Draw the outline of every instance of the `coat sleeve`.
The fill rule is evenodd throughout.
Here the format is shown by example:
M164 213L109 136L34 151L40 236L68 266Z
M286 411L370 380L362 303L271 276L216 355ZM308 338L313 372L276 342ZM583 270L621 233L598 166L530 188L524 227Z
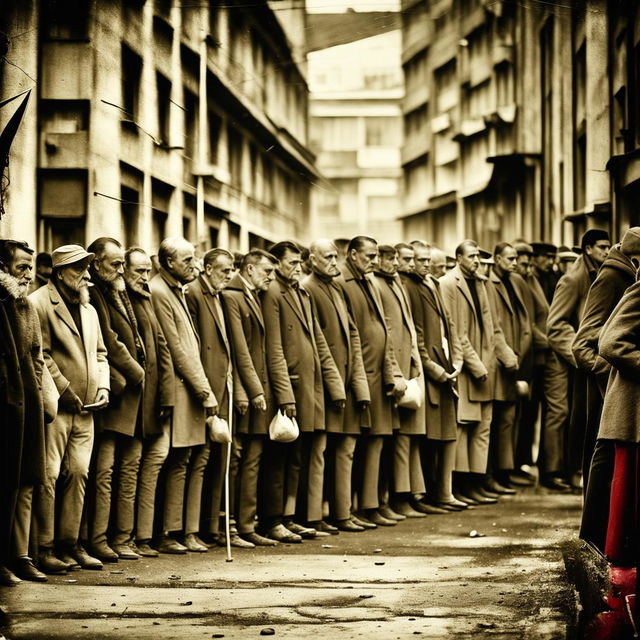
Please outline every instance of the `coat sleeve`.
M107 355L107 351L96 312L95 317L97 336L97 347L96 352L98 364L98 389L105 389L110 390L110 368Z
M262 305L266 336L266 357L268 372L277 406L285 404L294 404L295 400L282 345L279 300L271 288L263 294Z
M637 379L640 374L640 284L635 284L625 294L602 330L599 341L599 354L613 367L625 376Z
M472 377L476 379L488 375L488 371L486 367L471 344L468 337L468 326L463 314L459 309L457 288L454 282L445 280L441 280L441 290L443 301L453 323L453 326L457 328L457 334L463 358L463 363Z
M173 364L170 351L162 329L160 323L156 321L155 326L157 327L156 338L158 354L157 352L160 407L173 407L175 404L175 384Z
M312 312L314 339L320 362L322 371L323 383L330 397L333 401L346 400L344 384L317 319L317 312L313 298L308 294L308 299L310 303Z
M548 312L548 305L539 284L535 278L532 278L535 282L534 286L530 286L529 282L524 282L530 293L533 305L534 315L532 325L532 332L533 346L536 351L544 351L549 349L549 344L546 329L546 323Z
M371 402L369 386L367 381L361 347L361 343L359 333L356 325L349 312L349 324L351 351L351 365L352 369L351 386L356 402Z
M547 323L547 332L549 343L552 349L568 363L576 368L576 361L572 349L576 334L575 330L571 323L571 318L579 303L579 289L573 279L565 275L559 280L550 308Z
M518 358L511 347L507 343L502 326L498 309L497 293L493 284L489 281L486 285L486 290L493 323L494 341L494 349L496 357L501 366L508 371L515 371L518 367Z
M242 316L239 303L234 292L225 296L227 318L227 327L230 331L230 336L232 343L235 362L234 371L234 394L237 401L249 400L265 393L259 377L255 369L243 327Z

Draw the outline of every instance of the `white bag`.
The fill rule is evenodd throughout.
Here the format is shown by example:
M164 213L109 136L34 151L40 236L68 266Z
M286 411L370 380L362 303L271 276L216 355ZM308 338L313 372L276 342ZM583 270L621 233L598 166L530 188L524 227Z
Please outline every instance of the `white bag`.
M299 435L299 429L295 418L289 418L281 411L277 411L269 426L269 433L270 439L274 441L286 443L295 441Z
M408 409L416 410L420 408L422 404L422 392L417 378L413 378L407 381L407 387L402 397L397 402L398 406Z
M208 433L211 441L218 443L227 443L231 442L231 436L229 426L226 420L221 418L216 415L207 417L206 422Z

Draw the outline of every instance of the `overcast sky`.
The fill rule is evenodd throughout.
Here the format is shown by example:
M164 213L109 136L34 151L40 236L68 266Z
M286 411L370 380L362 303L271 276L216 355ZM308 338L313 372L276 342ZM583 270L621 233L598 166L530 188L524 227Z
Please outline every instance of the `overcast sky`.
M350 7L357 11L399 11L400 7L400 0L307 0L306 4L308 12L319 13L339 13L345 11Z

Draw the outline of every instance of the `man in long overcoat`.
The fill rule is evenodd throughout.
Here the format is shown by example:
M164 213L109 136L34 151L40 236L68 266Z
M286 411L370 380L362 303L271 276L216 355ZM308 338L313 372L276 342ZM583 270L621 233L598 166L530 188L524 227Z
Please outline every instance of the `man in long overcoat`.
M400 273L410 301L416 332L419 355L425 379L425 413L427 445L424 452L424 467L429 473L430 485L426 503L417 503L414 507L427 513L443 513L443 509L430 503L447 503L453 501L452 475L455 467L457 430L457 402L456 379L463 366L462 352L458 336L442 298L439 281L430 274L430 247L422 241L414 241L411 246L414 252L414 269Z
M151 279L150 286L155 312L168 345L174 368L175 399L170 432L170 451L165 465L166 477L163 534L157 550L164 553L186 553L188 548L176 539L176 534L182 530L185 523L199 523L201 506L202 484L201 470L194 469L189 465L193 447L203 446L206 440L205 417L215 414L218 404L200 360L200 342L185 300L185 285L193 281L195 277L194 259L196 254L193 245L182 238L167 238L161 242L158 254L160 269L158 274Z
M312 271L303 281L303 285L314 301L318 321L344 384L347 398L344 409L332 403L325 393L325 425L327 433L327 466L332 473L325 476L329 485L328 493L332 517L340 531L363 531L363 527L352 520L352 477L354 453L363 422L363 414L371 401L364 368L359 334L347 308L343 293L333 280L341 273L337 265L338 251L332 241L319 239L310 244L310 260Z
M386 499L392 506L385 505L381 510L382 515L388 517L396 513L406 517L425 517L422 513L414 509L410 503L415 495L424 494L425 488L420 455L421 441L426 432L424 404L418 410L399 407L394 409L395 427L393 437L388 448L386 466L388 470L387 493L392 493ZM398 255L395 248L389 245L380 245L378 264L371 277L381 300L396 362L405 380L416 379L424 395L424 383L418 350L416 332L407 295L398 275Z
M300 431L298 440L287 445L276 447L268 466L274 472L269 474L277 489L282 484L284 527L291 532L309 536L326 532L303 526L300 522L325 528L322 516L324 461L324 451L326 447L325 416L325 386L331 402L343 407L346 399L344 385L315 316L312 300L307 292L298 285L301 275L301 254L298 246L287 240L270 247L270 251L278 260L276 279L261 299L267 338L267 361L276 406L291 413L293 407ZM288 373L288 379L280 374L285 368ZM286 473L286 482L281 483L279 478ZM282 524L275 521L272 526Z
M532 341L532 323L525 300L526 284L516 272L517 252L511 244L503 242L496 246L494 252L495 265L489 276L487 287L496 315L494 320L502 329L501 334L496 335L496 354L498 362L495 373L493 416L490 442L492 474L504 487L519 483L523 484L531 481L516 473L514 447L518 431L517 421L520 414L521 397L518 392L517 382L526 383L526 392L532 375L533 362Z
M381 455L385 438L393 434L393 400L401 397L406 389L406 383L395 360L381 301L377 292L366 275L373 272L378 258L378 243L372 238L358 235L349 242L346 261L342 273L335 281L342 289L351 315L355 322L360 337L364 366L371 398L368 427L363 434L361 456L356 449L356 456L361 458L361 468L357 471L359 483L358 491L359 509L358 518L367 525L393 526L397 521L386 518L379 513L379 482Z
M39 547L38 567L46 573L59 573L77 565L89 569L102 569L102 562L89 555L78 542L87 481L94 440L94 412L108 406L110 382L107 356L97 313L89 303L88 283L90 279L88 268L93 255L77 245L63 245L52 253L53 271L50 282L31 294L30 298L37 310L41 328L44 359L60 396L57 415L46 430L46 479L37 491L36 508ZM56 496L56 484L62 468L66 477ZM56 502L61 506L56 524ZM57 557L54 553L54 542L58 542ZM84 409L91 404L91 410Z
M574 487L579 487L583 461L588 407L597 397L597 389L592 389L591 398L587 395L588 380L585 372L578 369L572 347L578 328L583 316L588 292L596 277L598 270L606 258L610 247L609 235L605 230L591 229L583 234L581 241L582 253L569 270L559 281L549 311L547 323L547 332L550 346L556 354L570 379L569 385L571 401L568 436L565 441L567 476Z
M485 282L476 275L479 265L479 252L477 243L472 240L465 240L456 249L457 265L440 279L441 291L445 306L453 321L462 348L464 365L458 379L458 437L456 463L457 479L457 490L477 490L483 482L487 470L494 381L497 362L495 350L495 330ZM460 501L454 500L449 506L460 508Z
M136 559L140 557L131 546L135 514L135 502L140 453L136 440L140 438L139 417L145 371L145 352L123 278L125 260L122 245L113 238L100 237L87 247L95 256L90 265L90 272L94 285L90 290L90 300L98 314L105 343L110 370L111 396L109 406L96 417L97 434L94 458L94 474L93 516L89 518L91 551L95 557L107 562L115 562L119 559ZM117 503L114 507L114 529L110 547L107 538L112 508L112 486L114 467L118 467L114 494L118 496Z
M136 496L135 551L144 557L158 557L158 551L152 548L149 543L153 537L153 529L156 504L156 492L159 474L169 452L170 422L175 397L173 367L170 352L154 310L149 287L149 281L152 267L150 259L144 250L138 247L131 247L125 253L125 267L124 276L129 297L145 352L145 375L139 420L139 437L135 439L133 446L139 449L140 463Z
M236 410L235 426L241 455L236 484L237 526L240 537L256 546L272 546L278 544L276 540L259 535L255 529L256 514L263 522L265 507L265 488L259 484L262 455L268 435L269 420L272 413L272 398L266 360L265 326L261 307L260 298L275 278L275 267L277 260L270 254L260 249L252 249L242 259L239 271L228 284L223 293L226 306L228 325L234 356L234 403Z

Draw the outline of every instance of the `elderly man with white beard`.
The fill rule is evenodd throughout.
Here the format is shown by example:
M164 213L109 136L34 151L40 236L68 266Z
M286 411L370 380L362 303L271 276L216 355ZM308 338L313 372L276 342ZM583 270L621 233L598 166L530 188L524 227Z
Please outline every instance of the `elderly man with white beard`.
M137 441L141 438L139 421L142 398L142 385L145 375L145 350L138 330L137 321L125 287L124 272L124 250L120 242L112 238L99 237L87 249L95 255L89 268L94 286L90 290L91 303L97 312L108 355L111 392L109 407L96 417L95 485L93 490L89 521L91 552L103 562L115 562L119 559L136 559L140 557L132 545L137 478L141 454ZM111 511L112 481L115 466L118 470L117 489L118 502L115 511L113 538L110 546L107 540Z
M102 569L102 562L88 554L78 541L87 480L94 438L93 412L106 407L109 401L109 367L97 313L89 303L88 285L90 280L88 267L93 255L77 245L64 245L52 252L53 272L50 282L29 296L39 315L44 359L60 396L57 415L46 431L46 477L39 489L36 510L39 544L38 567L46 573L60 573L77 566L88 569ZM64 469L65 481L60 487L62 495L56 496L56 483L61 470ZM55 521L56 497L60 505L60 515L56 532ZM58 543L57 556L54 552L54 540Z

